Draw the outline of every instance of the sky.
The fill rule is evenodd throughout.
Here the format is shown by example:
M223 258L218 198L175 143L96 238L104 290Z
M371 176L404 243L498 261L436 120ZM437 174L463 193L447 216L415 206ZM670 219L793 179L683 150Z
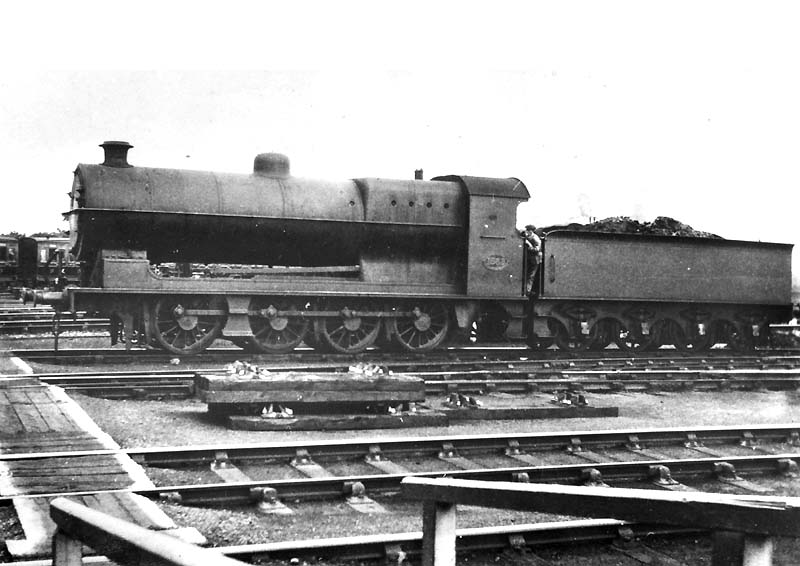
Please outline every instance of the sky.
M420 167L428 178L444 173L519 178L528 186L532 199L520 208L518 223L544 225L616 216L648 220L664 215L727 238L800 244L796 220L800 185L800 34L797 30L800 5L792 2L402 2L155 2L148 0L115 8L113 3L89 1L4 4L0 35L0 155L5 183L0 218L0 232L35 232L67 227L59 215L68 209L72 173L77 163L100 163L103 140L126 140L135 146L128 155L133 165L247 173L257 152L276 151L289 155L295 176L334 179L363 177L408 178Z

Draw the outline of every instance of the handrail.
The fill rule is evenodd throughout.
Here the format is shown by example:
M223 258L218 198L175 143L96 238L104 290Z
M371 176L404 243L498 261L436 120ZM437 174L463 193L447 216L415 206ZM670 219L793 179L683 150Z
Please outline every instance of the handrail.
M640 489L607 488L447 479L432 479L408 477L401 484L402 494L406 497L423 501L423 566L455 566L455 542L456 504L463 504L497 508L553 513L587 517L619 519L638 522L696 527L714 532L714 563L749 566L766 566L771 564L772 536L800 537L800 498L737 496L695 492L663 492Z
M90 508L60 496L50 503L50 515L57 526L53 539L53 566L81 566L83 543L122 566L143 564L165 566L243 566L247 564L228 557L216 550L202 548L166 534L154 531Z

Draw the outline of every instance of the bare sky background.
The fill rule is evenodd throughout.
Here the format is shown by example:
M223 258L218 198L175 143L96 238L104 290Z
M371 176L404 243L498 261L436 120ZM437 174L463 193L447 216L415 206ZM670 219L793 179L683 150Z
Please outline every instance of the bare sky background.
M336 179L369 176L411 178L415 168L424 168L426 178L449 173L521 178L533 196L520 210L519 223L547 224L622 215L644 220L666 215L727 238L800 243L797 216L800 182L800 5L792 2L491 2L406 2L390 5L374 2L140 2L119 6L93 1L4 6L0 35L4 71L0 76L0 153L4 180L0 230L31 233L67 227L59 216L67 207L72 171L78 162L102 162L101 141L120 138L135 145L128 158L134 165L239 172L250 172L255 153L278 150L291 156L293 175Z

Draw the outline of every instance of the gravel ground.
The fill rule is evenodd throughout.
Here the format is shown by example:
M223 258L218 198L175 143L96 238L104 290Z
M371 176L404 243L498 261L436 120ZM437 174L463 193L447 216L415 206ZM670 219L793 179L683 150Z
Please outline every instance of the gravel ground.
M365 431L302 431L294 432L238 431L225 428L209 417L205 404L197 400L173 401L125 400L117 401L89 397L78 394L71 395L96 422L124 448L199 444L240 443L339 439L371 437L397 437L522 432L543 432L691 426L718 426L740 424L786 424L800 422L800 393L767 391L756 392L729 391L725 392L688 392L655 394L629 393L588 395L589 406L619 406L619 418L590 418L456 422L447 427L438 427ZM492 394L477 397L488 407L544 405L542 395L525 396L502 394ZM434 399L427 403L435 410L443 399Z

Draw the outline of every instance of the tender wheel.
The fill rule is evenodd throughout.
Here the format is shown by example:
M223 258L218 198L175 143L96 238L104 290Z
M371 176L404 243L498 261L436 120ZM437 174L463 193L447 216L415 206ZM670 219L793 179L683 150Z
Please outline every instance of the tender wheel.
M597 321L592 328L592 335L593 339L590 345L590 349L599 351L604 349L619 338L621 334L620 332L621 324L616 320L612 318L605 318Z
M198 297L163 297L156 302L151 313L152 317L153 337L157 345L167 351L181 355L196 354L208 348L220 334L227 316L224 299L211 296L200 296Z
M319 319L314 323L317 337L323 347L336 352L349 354L362 352L370 346L374 344L379 335L381 328L381 319L376 316L362 316L362 313L374 311L368 303L352 303L340 308L338 317L328 317Z
M251 315L249 319L251 329L254 336L250 340L252 347L259 352L271 354L287 353L300 345L306 336L310 325L308 319L296 314L287 314L288 311L300 312L295 304L280 299L276 300L260 297L252 299L249 309L251 313L258 311L257 315Z
M624 324L620 324L617 337L615 341L619 349L625 351L646 350L658 348L658 343L652 329L648 335L638 334L628 329Z
M410 309L410 317L395 317L390 319L389 323L393 340L403 350L416 352L434 349L442 343L447 336L450 328L450 317L449 310L444 304L419 304Z
M702 351L707 350L714 344L714 340L712 328L708 325L705 326L705 333L700 334L696 324L694 323L692 333L695 336L687 336L686 343L687 348L696 351Z
M555 343L559 349L570 351L586 350L592 343L594 339L590 336L585 336L572 337L566 327L560 322L554 319L547 321Z
M677 350L682 351L687 350L687 342L685 334L680 324L676 321L672 319L663 319L654 325L653 333L657 340L658 345L673 345Z
M748 344L738 326L730 320L723 319L712 322L712 332L713 340L712 344L725 344L729 349L736 350L743 350L748 349Z

